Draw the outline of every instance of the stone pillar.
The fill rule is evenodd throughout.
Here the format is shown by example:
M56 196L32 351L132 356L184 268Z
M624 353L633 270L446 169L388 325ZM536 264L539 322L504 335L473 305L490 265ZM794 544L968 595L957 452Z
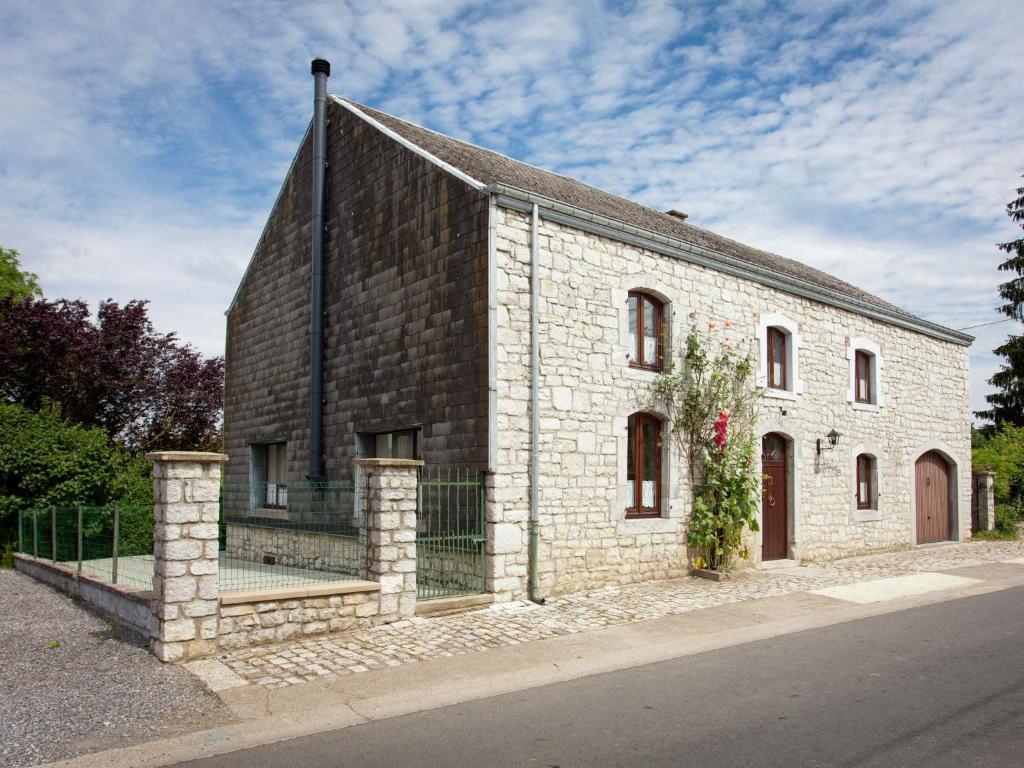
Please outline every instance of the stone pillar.
M367 546L368 579L380 583L379 615L383 618L406 618L416 614L416 550L418 471L424 462L418 460L381 458L377 459L356 459L355 462L365 480L365 519Z
M181 662L213 655L216 651L219 619L218 551L218 525L221 464L228 460L224 454L168 451L146 454L152 462L155 500L153 610L153 630L150 642L152 652L163 662Z
M993 530L995 526L995 511L994 488L995 474L991 471L977 470L972 473L972 526L974 531L983 530Z
M508 602L526 597L528 574L528 508L528 477L524 475L513 476L488 472L485 479L486 493L485 523L486 527L486 556L485 587L487 592L492 594L495 602ZM540 595L547 594L551 584L538 584Z

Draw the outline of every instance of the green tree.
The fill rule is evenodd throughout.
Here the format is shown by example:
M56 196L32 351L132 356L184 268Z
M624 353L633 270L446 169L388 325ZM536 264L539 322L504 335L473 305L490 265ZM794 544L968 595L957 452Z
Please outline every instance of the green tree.
M55 407L35 413L19 405L0 404L0 546L17 538L16 525L19 511L40 507L67 507L117 504L138 509L150 508L150 512L129 524L122 539L144 541L151 536L153 497L148 465L144 458L130 456L110 441L103 429L68 424Z
M990 409L976 413L979 417L990 420L995 430L1002 424L1024 426L1024 336L1012 334L1006 342L994 350L996 354L1005 359L1006 363L988 381L997 390L986 397ZM998 310L1013 320L1024 321L1024 237L997 245L1000 249L1011 256L998 266L1000 271L1010 273L1013 277L1000 285L999 292L1004 304ZM1007 215L1024 229L1024 186L1016 190L1018 197L1007 205Z
M17 301L32 295L42 295L37 276L33 273L20 269L19 254L17 250L7 249L0 246L0 298L14 297Z

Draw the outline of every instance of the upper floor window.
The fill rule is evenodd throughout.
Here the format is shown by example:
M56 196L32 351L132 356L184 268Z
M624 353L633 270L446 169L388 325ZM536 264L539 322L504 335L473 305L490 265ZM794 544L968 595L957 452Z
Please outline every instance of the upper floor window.
M856 456L856 501L858 510L872 510L877 508L877 467L875 458L869 454L863 453Z
M762 313L758 319L757 334L759 352L756 382L758 387L763 387L765 396L794 400L805 390L799 373L800 336L797 323L784 315L775 313Z
M847 356L849 361L849 383L847 391L847 400L860 410L876 410L882 406L882 391L881 382L883 365L879 346L871 340L863 338L853 338L848 340Z
M629 502L626 511L626 517L654 517L660 515L661 485L661 470L662 424L656 417L645 413L636 413L629 417L627 429L627 487Z
M287 444L283 442L252 445L252 476L254 484L253 495L254 506L272 509L284 509L287 505Z
M873 356L868 351L857 349L855 353L855 401L862 403L874 403L873 388Z
M629 337L629 366L654 370L663 369L664 353L664 304L649 294L634 291L628 294Z
M767 329L767 386L771 388L785 390L789 389L787 372L788 362L788 334L780 328L772 326Z

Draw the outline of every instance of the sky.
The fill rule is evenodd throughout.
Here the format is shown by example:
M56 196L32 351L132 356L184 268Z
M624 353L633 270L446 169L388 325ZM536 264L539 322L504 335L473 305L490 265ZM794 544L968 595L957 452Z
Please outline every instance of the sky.
M319 55L332 61L330 91L664 210L681 209L699 226L824 269L929 320L957 329L997 321L999 243L1022 234L1004 213L1024 175L1024 80L1019 73L1024 33L1024 2L761 1L713 2L434 2L79 2L7 0L0 9L0 245L18 249L50 298L148 299L157 328L174 332L207 354L223 353L226 310L311 115L310 59ZM1006 322L976 328L971 355L972 406L980 409L999 361L990 351L1021 326Z

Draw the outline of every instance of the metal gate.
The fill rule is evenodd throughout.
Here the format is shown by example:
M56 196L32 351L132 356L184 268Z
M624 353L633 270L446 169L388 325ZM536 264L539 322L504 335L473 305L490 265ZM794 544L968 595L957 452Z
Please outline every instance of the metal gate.
M485 531L484 521L485 499L484 474L476 470L454 467L425 467L421 468L418 489L417 548L417 597L421 600L480 593L485 591L484 565Z

